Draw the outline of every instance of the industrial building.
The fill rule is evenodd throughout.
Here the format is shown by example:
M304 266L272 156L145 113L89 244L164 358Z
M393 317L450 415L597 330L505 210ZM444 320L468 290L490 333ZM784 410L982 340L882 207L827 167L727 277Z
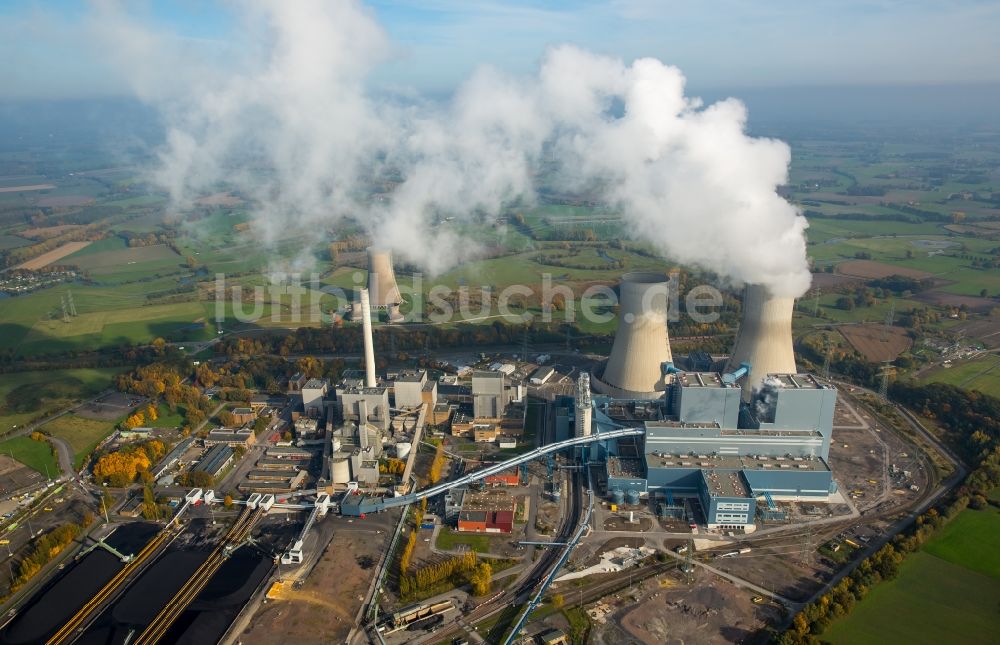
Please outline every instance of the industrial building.
M393 393L395 408L414 408L426 403L433 408L437 403L437 381L428 381L426 370L404 372L398 375L394 381Z
M477 493L468 492L463 497L461 510L458 515L457 530L467 532L498 533L512 533L515 511L515 500L510 494L503 490L494 490Z
M670 501L659 506L683 510L699 507L707 528L753 530L760 508L774 508L775 500L827 501L837 488L828 464L837 391L831 384L796 370L791 337L792 300L772 297L762 286L748 286L744 294L744 317L732 354L723 371L684 369L674 365L667 340L664 294L659 291L667 279L653 274L627 274L622 281L622 314L632 313L631 324L620 325L608 362L579 377L573 403L564 400L556 413L556 437L578 436L618 427L642 427L645 435L606 442L590 456L604 464L601 482L613 502L635 504L650 494ZM640 300L652 304L651 311L636 304ZM591 395L591 382L600 394ZM698 367L708 364L702 356Z
M233 450L228 445L220 444L211 448L207 452L198 462L192 470L208 473L214 480L231 463L234 456Z
M532 385L539 386L545 384L555 373L554 367L546 366L541 366L534 371L530 377L530 382Z
M505 378L503 373L478 370L473 372L472 381L473 417L478 418L498 418L503 416L507 405L505 385Z
M301 387L301 393L303 413L309 417L315 418L321 416L325 408L325 400L329 387L329 383L324 379L310 379Z
M254 444L256 440L254 432L252 428L244 428L234 429L218 428L209 432L204 441L205 445L211 447L221 445L225 445L233 448L240 447L246 448Z
M157 480L164 476L170 470L180 463L181 458L188 449L192 446L195 439L194 437L187 437L179 442L151 471L152 477Z

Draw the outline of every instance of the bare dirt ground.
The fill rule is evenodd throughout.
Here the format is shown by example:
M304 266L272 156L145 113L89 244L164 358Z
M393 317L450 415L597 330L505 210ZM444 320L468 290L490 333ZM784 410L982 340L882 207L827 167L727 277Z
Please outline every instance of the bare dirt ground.
M1000 321L994 320L977 320L973 321L967 321L960 324L953 328L954 333L960 333L969 338L974 338L990 348L1000 347Z
M0 455L0 494L6 495L12 492L36 483L40 482L43 478L41 474L34 470L6 455Z
M644 582L637 595L638 604L629 597L607 599L621 607L613 614L608 616L604 624L596 623L591 636L592 643L617 644L635 642L652 645L694 643L767 643L766 635L757 633L770 621L776 621L782 610L771 605L756 605L751 602L751 594L707 572L699 570L694 575L693 585L689 586L678 576L673 575Z
M886 327L880 324L866 324L862 325L847 325L838 327L839 331L848 342L870 362L879 362L893 360L912 346L912 340L905 329L900 327Z
M274 594L276 598L260 606L249 626L238 639L244 643L286 645L293 642L297 645L344 642L354 623L355 617L363 602L381 554L387 547L392 532L386 530L381 533L341 530L335 532L332 540L319 561L301 587L286 586Z
M837 287L859 281L855 277L830 273L812 273L812 288L818 288L820 289Z
M100 398L83 405L76 410L76 414L83 417L98 420L114 420L131 411L137 406L145 404L148 400L144 397L117 392L110 392Z
M14 267L19 269L36 270L56 262L61 259L89 245L90 241L67 242L59 247Z
M883 278L892 275L900 275L918 279L931 278L933 274L914 269L906 268L870 260L850 260L836 265L837 272L844 275L868 279Z

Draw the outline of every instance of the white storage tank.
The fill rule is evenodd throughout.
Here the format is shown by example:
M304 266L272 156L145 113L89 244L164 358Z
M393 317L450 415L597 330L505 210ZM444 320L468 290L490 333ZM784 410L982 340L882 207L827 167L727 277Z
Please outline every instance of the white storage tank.
M396 443L395 450L397 458L402 459L406 459L411 451L411 443L405 442Z

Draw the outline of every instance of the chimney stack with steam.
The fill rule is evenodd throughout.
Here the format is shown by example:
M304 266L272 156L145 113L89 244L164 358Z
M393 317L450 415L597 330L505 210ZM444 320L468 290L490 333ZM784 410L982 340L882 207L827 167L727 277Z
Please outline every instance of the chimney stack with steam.
M791 327L794 299L790 297L775 297L762 285L748 285L745 290L743 302L743 318L726 371L733 372L744 362L751 364L751 371L744 384L744 393L747 397L753 389L757 389L768 374L780 373L793 374L797 372L794 356Z
M360 289L360 296L362 315L365 369L365 385L370 388L376 386L374 350L373 345L373 334L371 316L371 305L368 289Z
M667 329L667 300L669 285L667 276L660 273L633 272L623 275L620 286L619 323L610 356L603 369L593 380L593 386L598 392L626 398L655 399L662 395L665 385L663 374L663 363L672 361Z

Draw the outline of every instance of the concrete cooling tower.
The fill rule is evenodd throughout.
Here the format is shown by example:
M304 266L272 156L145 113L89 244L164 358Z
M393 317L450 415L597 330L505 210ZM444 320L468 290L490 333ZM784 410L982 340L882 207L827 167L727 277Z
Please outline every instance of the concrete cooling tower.
M775 373L792 374L797 372L794 356L791 327L794 298L773 297L763 285L748 285L745 290L743 304L743 318L727 368L732 373L744 362L751 364L751 371L744 384L745 396L757 388L767 375Z
M623 275L620 285L619 324L610 356L603 368L599 366L593 380L594 389L601 393L623 398L646 399L660 398L665 388L662 366L664 362L672 361L667 329L667 301L669 285L667 276L659 273L634 272Z
M395 322L402 319L398 308L403 299L397 285L392 262L392 256L390 251L369 247L367 251L368 255L368 288L371 300L371 306L376 309L385 309L389 314L389 320Z

